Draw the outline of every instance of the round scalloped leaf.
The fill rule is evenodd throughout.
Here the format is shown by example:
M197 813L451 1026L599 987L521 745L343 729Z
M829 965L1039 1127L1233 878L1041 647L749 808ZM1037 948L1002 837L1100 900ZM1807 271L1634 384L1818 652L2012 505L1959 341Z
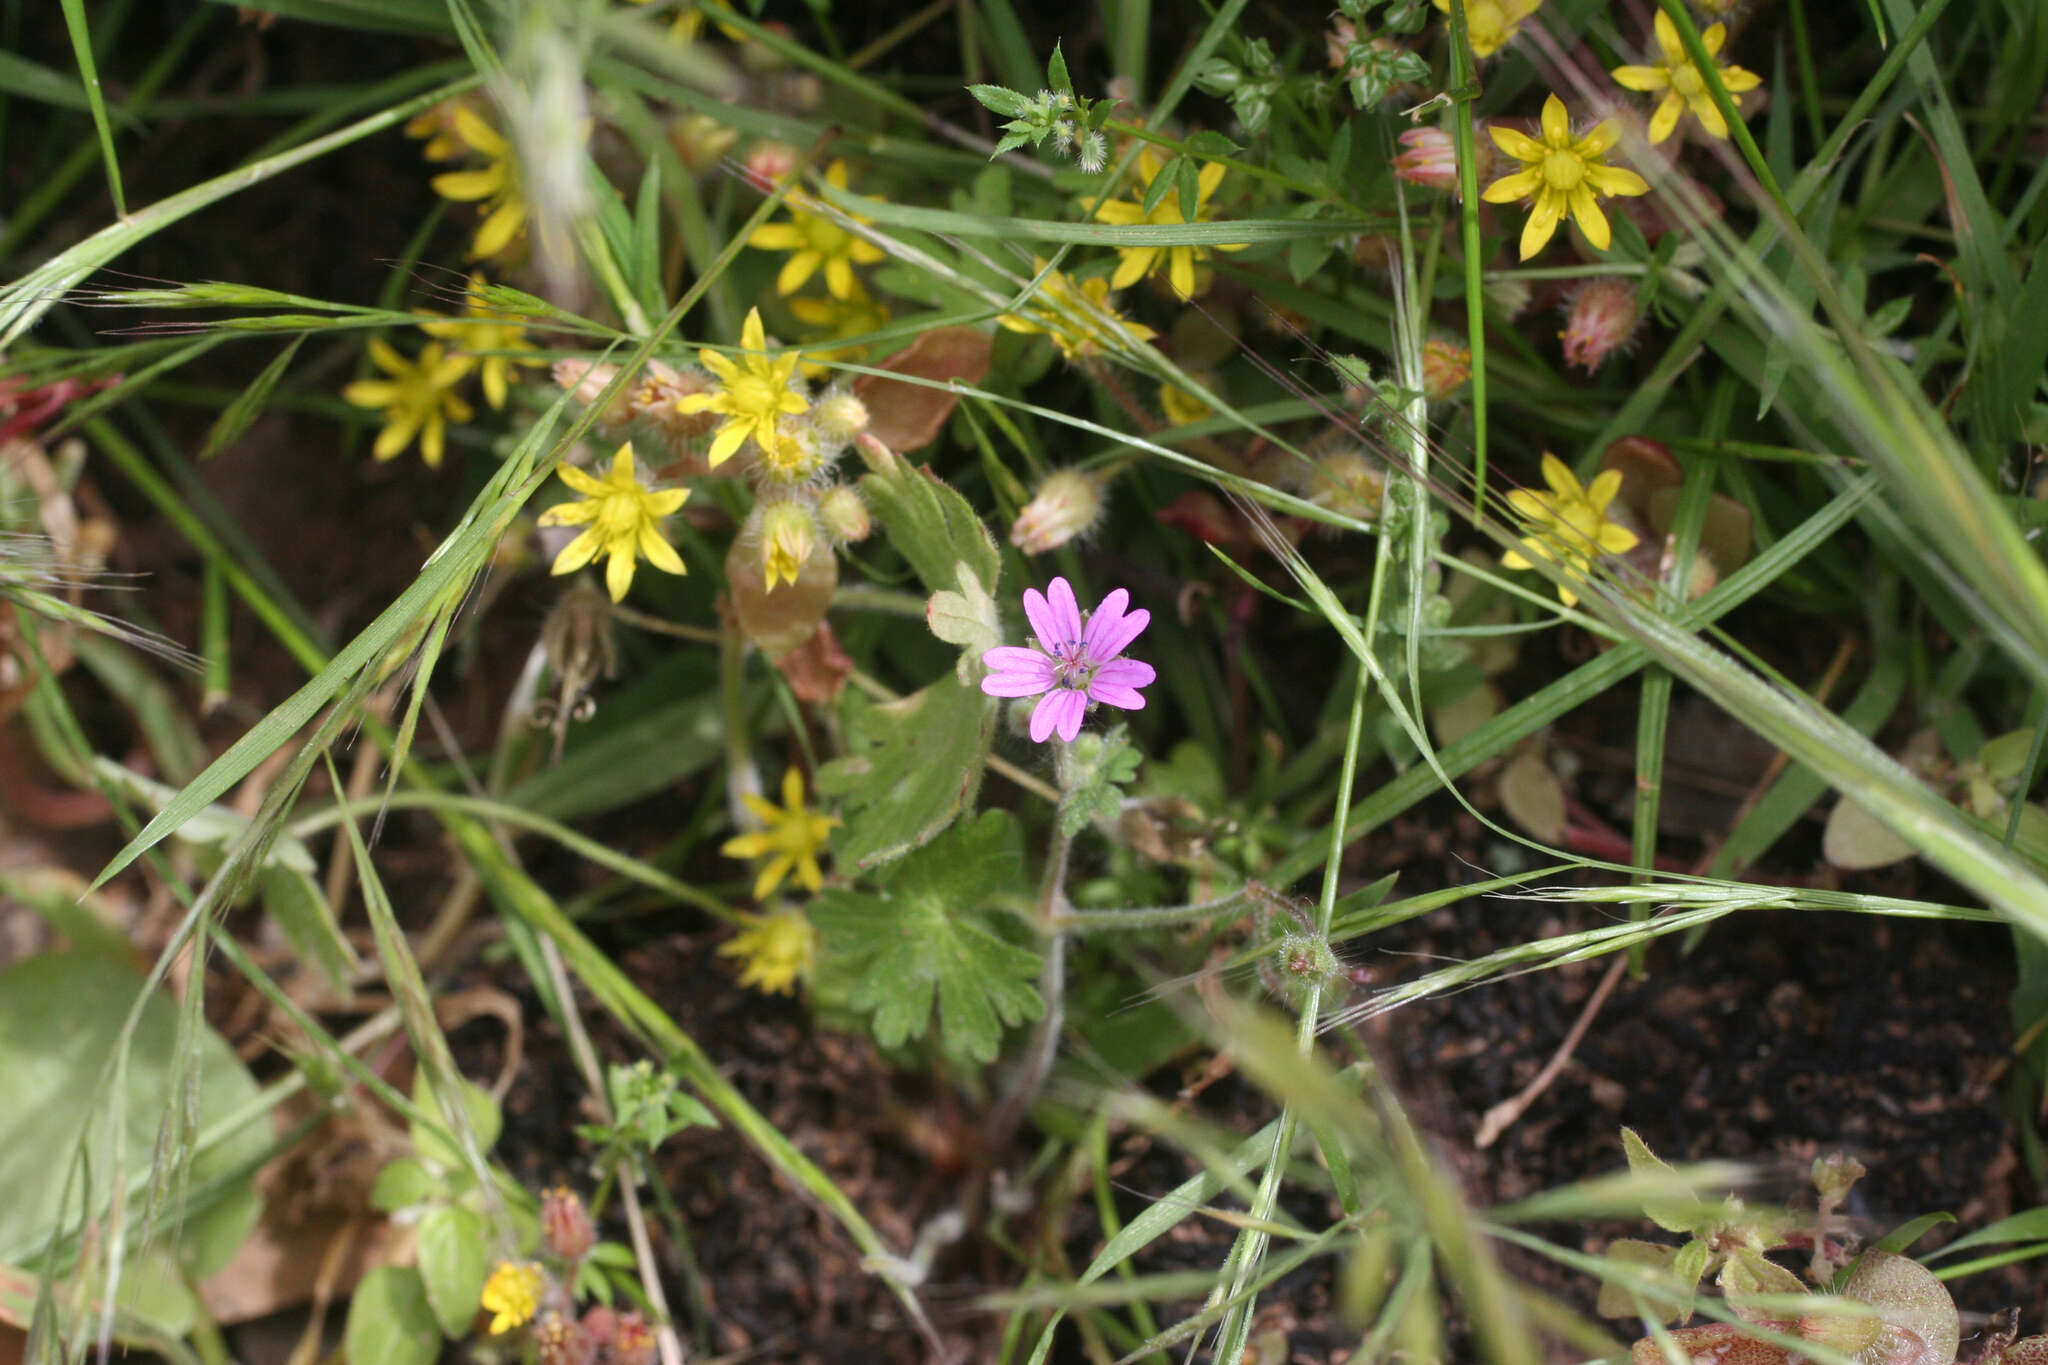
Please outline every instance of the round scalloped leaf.
M1785 1348L1744 1335L1740 1327L1725 1322L1672 1330L1668 1336L1681 1353L1681 1357L1704 1365L1789 1365L1792 1356ZM1667 1358L1660 1343L1652 1336L1636 1341L1631 1350L1631 1365L1666 1365Z
M1860 1365L1952 1365L1961 1339L1959 1317L1951 1295L1934 1275L1912 1259L1876 1250L1867 1251L1843 1285L1842 1294L1873 1306L1890 1329L1857 1355Z

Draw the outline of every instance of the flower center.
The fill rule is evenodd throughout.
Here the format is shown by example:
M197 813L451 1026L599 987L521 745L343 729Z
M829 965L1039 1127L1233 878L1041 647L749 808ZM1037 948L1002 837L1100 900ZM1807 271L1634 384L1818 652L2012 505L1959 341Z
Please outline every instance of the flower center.
M1673 69L1671 75L1672 88L1680 94L1689 98L1702 94L1705 88L1704 76L1689 62L1684 65Z
M1094 662L1089 658L1083 641L1068 641L1055 649L1052 656L1056 666L1057 685L1070 690L1086 691L1094 670Z
M1577 187L1585 176L1585 162L1577 153L1566 150L1552 150L1545 157L1542 164L1542 173L1546 185L1552 189L1567 191Z

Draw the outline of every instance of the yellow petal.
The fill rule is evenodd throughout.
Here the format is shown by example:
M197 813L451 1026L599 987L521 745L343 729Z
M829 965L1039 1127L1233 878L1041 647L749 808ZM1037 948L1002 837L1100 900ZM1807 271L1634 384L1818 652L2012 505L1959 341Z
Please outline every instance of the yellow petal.
M1157 249L1152 247L1122 248L1119 263L1110 280L1112 289L1123 289L1143 279L1151 270Z
M373 446L373 457L379 461L388 460L394 457L409 445L418 429L421 420L418 414L409 412L397 412L381 430Z
M373 363L388 374L399 375L409 372L414 367L399 352L386 341L380 337L370 339L367 345L367 351Z
M559 552L551 568L551 574L558 576L576 571L590 562L596 555L602 542L598 528L592 527L582 532Z
M1596 512L1604 512L1619 491L1622 483L1622 476L1620 470L1610 469L1599 473L1587 488L1586 498Z
M430 183L435 193L446 199L459 202L469 202L485 199L497 192L503 181L502 173L496 169L449 172L433 177Z
M1520 259L1526 260L1540 253L1553 236L1565 206L1564 196L1547 188L1543 193L1539 194L1527 220L1519 244Z
M1653 26L1656 40L1668 66L1679 66L1688 60L1682 41L1673 22L1668 14L1659 9L1655 15Z
M1611 243L1611 230L1609 222L1592 190L1583 182L1571 192L1570 206L1573 217L1591 245L1597 250L1606 251Z
M778 295L788 295L800 289L816 271L824 259L817 251L805 250L792 255L784 264L778 273L775 285ZM766 342L749 342L749 349L761 350Z
M1648 133L1650 142L1654 145L1660 144L1668 138L1674 130L1685 105L1684 99L1675 90L1666 94L1650 122Z
M1689 102L1695 116L1713 138L1725 140L1729 134L1728 125L1719 108L1707 94L1703 93Z
M805 239L799 229L792 223L770 223L758 227L747 239L747 246L768 250L785 251L800 249L805 243Z
M1531 168L1524 171L1506 176L1486 188L1481 197L1484 201L1494 203L1509 203L1526 197L1536 192L1543 182L1541 168Z
M752 424L744 419L737 418L723 424L717 432L707 454L707 463L709 467L715 468L733 455L749 436Z
M824 271L827 290L835 299L850 300L857 285L850 261L842 257L833 257L825 262Z
M1574 145L1573 150L1584 159L1590 161L1598 160L1617 143L1620 137L1620 126L1613 120L1602 120Z
M445 440L445 423L439 411L429 414L425 419L420 441L422 458L429 467L437 469L443 457Z
M649 516L657 518L668 516L680 508L687 500L690 495L690 490L686 488L677 488L646 494L646 505Z
M473 244L472 253L475 258L490 258L499 255L512 243L526 223L526 211L524 205L515 200L508 200L487 217L477 233Z
M749 312L743 324L741 340L742 347L747 350L760 352L766 350L765 330L760 317L758 307L753 307Z
M1727 29L1725 24L1716 22L1701 33L1701 45L1710 58L1718 55L1726 39Z
M1518 130L1491 123L1487 130L1498 147L1512 157L1523 162L1540 163L1549 150L1542 143Z
M1552 453L1546 451L1542 456L1540 466L1542 476L1549 488L1562 499L1574 499L1580 494L1581 485L1568 466Z
M741 859L750 859L764 855L772 849L772 841L766 832L756 831L732 837L722 845L720 851L723 856Z
M350 404L367 408L380 408L393 401L398 391L398 386L389 380L359 380L346 385L342 391L343 399Z
M1193 298L1195 291L1194 251L1187 248L1177 247L1169 250L1169 280L1175 291L1184 298Z
M1612 196L1632 197L1648 194L1648 183L1634 171L1618 167L1600 166L1587 168L1586 181L1599 193Z
M615 545L611 548L606 567L606 586L611 600L615 603L622 601L629 590L634 575L635 559L632 548L627 545Z
M1198 175L1198 206L1206 205L1226 176L1227 168L1220 163L1210 162L1203 166Z
M562 502L549 508L537 519L537 524L542 527L585 524L594 521L601 510L601 504L594 500Z
M1547 98L1541 114L1541 124L1546 142L1553 147L1562 147L1570 143L1570 121L1566 106L1555 93L1550 93Z
M622 444L613 457L608 473L610 481L616 488L637 482L635 456L632 443L629 441Z
M1669 71L1661 67L1633 66L1622 66L1612 70L1610 74L1617 83L1630 90L1647 92L1663 89L1670 84Z
M504 156L509 146L496 129L466 104L456 104L452 121L457 136L482 155L494 158Z
M664 572L680 575L687 573L686 567L676 550L661 535L657 527L650 521L641 526L638 537L638 548L651 564Z
M1761 84L1762 78L1756 73L1740 67L1731 66L1720 69L1724 86L1733 94L1739 94L1755 89Z

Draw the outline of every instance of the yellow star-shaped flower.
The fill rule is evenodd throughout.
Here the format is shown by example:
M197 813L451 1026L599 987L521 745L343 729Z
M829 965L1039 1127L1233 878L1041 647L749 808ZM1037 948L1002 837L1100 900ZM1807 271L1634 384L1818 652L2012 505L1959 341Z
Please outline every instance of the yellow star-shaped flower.
M1016 312L1003 314L996 320L1004 329L1020 333L1050 335L1061 353L1069 360L1087 359L1107 348L1120 348L1154 339L1155 330L1124 318L1110 298L1110 281L1099 277L1077 282L1064 272L1055 270L1045 273L1032 297ZM1035 270L1044 270L1044 260L1034 262Z
M745 355L737 361L708 348L699 351L701 363L720 380L716 392L689 395L677 400L677 411L685 415L711 411L727 418L715 434L706 459L714 468L733 455L751 436L764 452L773 452L785 439L778 430L780 416L801 414L808 409L808 400L791 385L800 357L793 350L771 359L766 353L767 343L758 308L753 308L744 322L741 343Z
M382 409L385 421L372 449L378 461L393 459L418 436L424 461L431 467L438 467L444 453L446 421L466 422L473 416L473 408L453 391L477 364L473 356L448 355L438 341L423 348L417 361L409 361L381 338L368 342L370 359L390 378L360 380L347 385L341 393L345 401L356 406Z
M487 160L484 168L444 173L431 181L435 193L456 202L483 202L485 216L472 241L471 259L490 259L506 252L524 235L529 215L514 150L508 140L466 104L457 106L452 117L456 138Z
M1648 139L1658 145L1671 135L1687 108L1711 137L1724 140L1729 137L1729 126L1713 99L1704 73L1693 63L1670 16L1659 9L1655 16L1654 31L1663 59L1659 65L1618 67L1611 73L1616 82L1630 90L1665 93L1649 124ZM1762 78L1749 70L1715 61L1713 65L1734 104L1739 107L1742 93L1759 87ZM1726 24L1715 23L1700 33L1702 47L1711 59L1716 57L1727 38Z
M1521 539L1519 549L1505 552L1500 563L1510 569L1529 569L1538 559L1557 563L1568 580L1586 581L1594 559L1603 555L1623 553L1638 545L1636 534L1608 516L1608 511L1622 484L1620 470L1605 470L1588 486L1582 486L1569 468L1548 451L1542 457L1541 469L1549 494L1518 488L1507 495L1510 506L1528 525L1530 533ZM1568 607L1579 600L1567 582L1558 584L1559 598Z
M766 899L793 870L799 883L812 892L822 888L822 874L817 857L829 841L829 831L840 823L838 818L808 811L804 804L804 783L800 772L793 767L786 772L782 785L783 804L780 808L759 795L747 794L741 798L749 811L764 823L764 828L733 837L720 848L723 855L737 859L769 858L758 876L752 892L757 901Z
M492 410L502 410L507 396L513 366L530 367L544 363L538 358L526 358L536 350L526 339L524 326L508 315L491 309L484 301L485 281L480 274L471 275L462 318L421 323L421 329L430 335L457 343L455 355L476 360L485 396Z
M793 253L777 275L776 288L778 295L792 294L822 268L827 289L837 299L851 300L859 286L852 267L856 264L873 264L884 259L884 251L852 233L824 211L821 201L794 191L784 200L791 220L759 226L747 240L750 247ZM844 160L834 160L825 172L825 180L837 189L848 188L847 168ZM852 221L864 223L871 220L848 214Z
M783 906L763 915L743 915L744 929L717 950L719 955L738 958L745 964L739 979L741 985L755 987L766 993L792 994L795 981L810 974L815 964L817 931L800 908Z
M1547 99L1541 115L1542 140L1495 124L1488 129L1499 148L1523 164L1523 169L1494 182L1481 196L1489 203L1505 203L1533 196L1534 202L1520 241L1520 258L1525 260L1543 250L1568 212L1595 248L1604 251L1611 242L1611 228L1597 200L1601 196L1638 196L1648 193L1648 184L1632 170L1605 165L1605 154L1619 139L1619 129L1612 120L1603 121L1582 137L1574 138L1564 103L1553 92Z
M1149 211L1143 206L1149 189L1164 167L1156 154L1148 147L1139 153L1138 170L1144 183L1131 200L1110 200L1098 206L1094 215L1099 221L1119 225L1175 226L1188 222L1210 221L1209 202L1227 174L1225 166L1211 161L1199 171L1194 219L1183 217L1178 188L1169 189ZM1183 297L1193 297L1197 292L1196 264L1209 256L1212 247L1199 245L1153 246L1118 247L1119 263L1108 284L1108 289L1121 290L1152 274L1163 259L1171 286ZM1217 250L1239 250L1245 244L1218 244Z
M683 561L661 533L659 521L679 509L689 496L688 489L651 490L638 480L632 444L621 445L606 476L600 479L565 463L556 470L561 479L580 495L582 500L551 506L539 519L540 526L583 525L587 528L559 552L552 566L553 575L575 572L600 555L608 556L605 579L612 602L622 601L629 589L640 555L663 572L680 575L687 572Z
M532 1262L517 1263L499 1262L480 1293L480 1306L494 1315L489 1326L491 1335L501 1335L522 1325L534 1317L545 1288L545 1276L540 1267Z

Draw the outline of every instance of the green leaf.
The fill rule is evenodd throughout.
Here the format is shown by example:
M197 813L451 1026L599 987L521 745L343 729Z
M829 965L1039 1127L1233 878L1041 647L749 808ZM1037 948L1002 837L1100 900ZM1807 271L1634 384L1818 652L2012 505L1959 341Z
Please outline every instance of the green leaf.
M1048 60L1047 69L1048 84L1053 91L1071 95L1073 89L1060 41L1056 40L1054 49Z
M1936 1225L1956 1222L1955 1216L1942 1210L1919 1216L1895 1228L1873 1244L1876 1249L1900 1255Z
M351 1299L344 1342L346 1359L359 1365L433 1365L440 1352L442 1336L419 1273L410 1267L378 1266L363 1277Z
M858 1011L871 1014L875 1037L889 1047L926 1034L936 997L944 1044L979 1063L996 1057L1004 1028L1038 1016L1044 1006L1031 982L1039 970L1039 954L997 936L976 913L994 892L1014 885L1021 874L1021 853L1014 821L1003 811L991 811L959 826L889 871L879 896L834 889L815 899L810 910L829 962L854 981L847 1002Z
M106 1207L106 1178L117 1169L130 1179L151 1169L165 1115L180 1099L183 1066L197 1065L198 1132L231 1115L252 1114L249 1122L194 1152L182 1183L188 1202L177 1233L181 1267L197 1277L212 1273L228 1261L258 1219L262 1207L253 1187L254 1168L270 1150L269 1120L252 1113L258 1087L224 1040L207 1029L190 1049L180 1049L178 1007L165 995L154 992L145 1003L121 1079L121 1130L112 1132L100 1080L144 979L123 962L92 953L66 952L31 957L0 974L0 1187L10 1194L0 1205L0 1265L20 1265L42 1254L60 1216L75 1224L79 1194L74 1187L65 1213L65 1171L82 1144L91 1164L96 1216Z
M395 1158L380 1170L370 1193L370 1204L377 1210L388 1213L415 1206L447 1193L445 1182L415 1157Z
M833 843L840 867L872 868L929 843L974 802L994 727L995 702L949 675L910 696L884 704L869 704L849 691L846 716L848 753L818 769L817 790L839 799L846 830Z
M1635 1131L1624 1126L1621 1132L1627 1162L1633 1175L1651 1180L1673 1192L1668 1195L1648 1195L1643 1200L1644 1215L1669 1232L1692 1232L1700 1221L1696 1210L1697 1200L1684 1187L1676 1170L1655 1156Z
M1209 160L1231 157L1239 150L1237 144L1219 132L1205 130L1190 135L1183 144L1184 148L1190 155ZM1348 135L1348 124L1340 135Z
M1006 118L1019 118L1026 114L1032 106L1030 100L1023 95L1004 86L988 84L972 84L967 87L970 94L980 103L995 113Z
M1142 756L1128 744L1126 727L1119 725L1104 735L1089 734L1077 739L1070 749L1070 760L1076 772L1059 809L1061 831L1069 839L1095 820L1114 821L1122 810L1123 787L1136 777Z
M452 1339L466 1335L478 1311L481 1293L489 1273L487 1239L489 1230L482 1215L462 1205L445 1203L430 1208L417 1226L417 1264L425 1295L443 1334Z
M874 470L861 479L860 490L891 544L904 557L930 593L960 588L956 575L963 564L978 582L993 591L999 579L1000 563L997 547L971 505L947 484L913 466L893 452L862 447Z
M1672 1272L1678 1249L1635 1239L1617 1239L1606 1248L1606 1258L1628 1268L1636 1276L1664 1283L1666 1288L1676 1291L1676 1277ZM1622 1319L1635 1317L1641 1292L1626 1280L1602 1280L1595 1311L1602 1317ZM1658 1305L1644 1298L1645 1306L1655 1309Z
M934 592L928 601L926 611L928 626L936 638L961 648L962 655L957 669L960 681L966 685L975 685L981 671L980 658L984 652L1003 643L1000 614L992 597L968 564L955 565L959 590Z
M464 1157L441 1133L447 1124L433 1089L422 1070L414 1075L411 1098L424 1121L410 1124L411 1139L418 1155L426 1162L448 1171L464 1169ZM502 1115L487 1091L458 1076L455 1080L463 1096L463 1106L480 1152L488 1152L502 1131Z

